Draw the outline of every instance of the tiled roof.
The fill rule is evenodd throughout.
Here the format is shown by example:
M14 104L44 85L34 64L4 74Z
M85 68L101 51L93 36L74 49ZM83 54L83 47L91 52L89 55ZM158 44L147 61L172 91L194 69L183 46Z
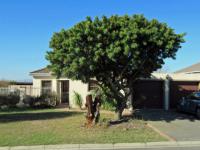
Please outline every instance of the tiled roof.
M183 73L196 72L200 72L200 63L196 63L198 64L195 64L191 66L184 68L175 72L176 73Z
M46 67L38 70L36 70L32 72L30 72L31 74L40 73L50 73L50 70Z

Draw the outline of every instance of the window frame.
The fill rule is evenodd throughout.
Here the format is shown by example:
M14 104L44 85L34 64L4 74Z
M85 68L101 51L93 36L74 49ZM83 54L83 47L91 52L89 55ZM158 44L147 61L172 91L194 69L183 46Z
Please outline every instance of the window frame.
M41 80L41 95L46 94L50 94L52 91L52 80ZM47 87L46 85L44 86L45 81L46 82L49 82L49 84ZM50 86L49 87L49 85L50 85Z

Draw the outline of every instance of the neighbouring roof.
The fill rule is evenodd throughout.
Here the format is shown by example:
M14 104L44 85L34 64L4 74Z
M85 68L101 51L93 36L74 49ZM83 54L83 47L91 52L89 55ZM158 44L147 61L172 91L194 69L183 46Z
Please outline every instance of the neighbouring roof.
M191 73L200 72L200 63L197 63L193 65L182 69L175 72L173 73Z
M33 83L31 82L14 82L10 85L33 85Z
M30 72L30 74L41 73L50 73L50 70L46 67L44 68Z

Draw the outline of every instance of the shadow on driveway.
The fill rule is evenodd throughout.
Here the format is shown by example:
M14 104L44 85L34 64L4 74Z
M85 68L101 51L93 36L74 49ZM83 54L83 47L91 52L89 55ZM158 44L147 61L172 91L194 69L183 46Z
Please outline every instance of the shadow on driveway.
M200 120L198 120L195 116L183 113L179 113L175 111L154 110L146 110L142 109L144 110L137 110L136 113L139 116L150 124L155 128L163 133L169 137L170 137L175 140L180 141L187 141L187 140L191 141L200 140Z
M187 113L178 112L174 110L169 111L161 110L144 109L139 109L141 110L136 110L136 115L143 119L143 120L148 121L161 121L170 122L176 120L188 120L194 122L192 121L198 120L194 115L186 114Z

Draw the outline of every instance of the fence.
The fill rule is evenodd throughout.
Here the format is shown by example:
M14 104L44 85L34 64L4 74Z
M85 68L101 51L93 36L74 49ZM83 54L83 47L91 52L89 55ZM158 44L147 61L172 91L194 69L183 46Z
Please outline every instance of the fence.
M27 96L32 96L36 97L41 95L44 94L52 93L51 89L47 87L48 88L41 88L25 87L12 86L8 87L0 87L0 95L3 95L16 94Z
M24 94L22 95L33 96L39 96L41 92L41 89L37 88L27 87L20 88L12 87L9 87L5 88L0 88L0 95L1 95L17 94L18 93L20 95Z
M49 89L29 88L12 88L8 87L10 88L0 88L0 109L2 109L10 107L23 107L27 106L36 107L42 107L40 108L56 106L59 102L59 96L50 91L47 90Z
M20 91L16 89L6 88L0 88L0 95L8 95L14 93L18 93Z

